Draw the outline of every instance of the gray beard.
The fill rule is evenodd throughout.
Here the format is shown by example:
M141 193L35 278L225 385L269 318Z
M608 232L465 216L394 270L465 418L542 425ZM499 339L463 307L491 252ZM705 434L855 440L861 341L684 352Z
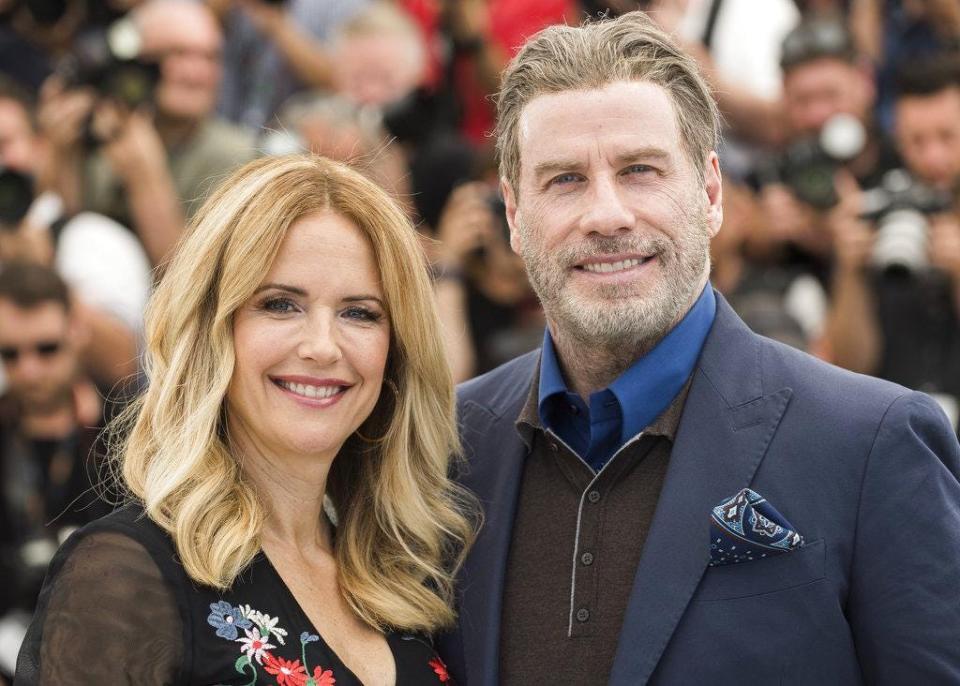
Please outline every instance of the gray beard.
M579 245L548 253L536 239L529 240L528 228L521 227L521 255L526 265L531 284L540 299L558 344L569 354L576 343L576 357L602 355L612 367L626 366L653 347L682 317L693 303L706 280L709 267L709 236L705 211L698 216L685 216L688 228L675 244L658 234L651 237L601 238L586 239ZM591 298L569 292L566 283L569 266L590 255L621 254L626 252L655 253L663 276L643 295L632 292L632 284L612 286L598 290Z

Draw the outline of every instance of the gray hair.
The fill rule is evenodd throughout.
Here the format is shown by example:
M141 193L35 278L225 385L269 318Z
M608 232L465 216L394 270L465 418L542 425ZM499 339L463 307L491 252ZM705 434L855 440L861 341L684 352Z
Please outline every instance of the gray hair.
M702 180L705 157L718 146L720 127L720 116L715 100L694 59L682 51L675 41L642 12L630 12L618 18L589 22L579 27L560 25L548 27L535 35L523 46L504 71L497 103L497 149L501 173L516 191L520 177L519 122L524 107L538 96L574 90L599 89L613 82L643 80L660 85L669 93L674 103L684 150Z

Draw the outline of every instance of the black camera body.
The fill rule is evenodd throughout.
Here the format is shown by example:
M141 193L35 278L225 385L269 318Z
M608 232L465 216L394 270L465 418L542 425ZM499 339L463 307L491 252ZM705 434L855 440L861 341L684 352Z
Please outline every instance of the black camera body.
M45 26L50 26L54 25L62 19L66 13L68 8L68 4L67 0L22 0L22 5L36 23Z
M160 78L159 64L141 58L139 52L139 34L129 19L120 19L106 30L96 30L85 33L78 37L71 53L61 60L57 70L67 88L92 87L100 97L112 99L132 109L153 101L155 90Z
M817 134L797 140L780 155L770 160L758 171L760 185L768 183L783 183L801 201L819 210L827 210L835 206L839 199L835 190L834 179L838 170L862 151L866 143L866 129L853 115L839 114L831 118Z
M0 230L14 231L27 214L33 202L35 195L34 181L31 176L18 171L0 166Z
M920 182L903 169L895 169L885 174L879 187L865 191L861 217L872 222L876 228L876 236L871 263L880 270L915 273L929 268L927 249L929 222L929 215L949 211L952 207L952 197L948 192L935 189Z

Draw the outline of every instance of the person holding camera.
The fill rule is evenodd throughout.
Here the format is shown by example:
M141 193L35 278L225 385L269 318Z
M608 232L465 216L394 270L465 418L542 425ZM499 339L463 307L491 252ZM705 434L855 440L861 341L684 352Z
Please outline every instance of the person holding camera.
M220 85L222 36L216 18L203 4L186 0L151 0L131 11L129 33L140 47L136 52L142 60L155 60L160 70L155 89L137 108L120 103L124 94L112 92L109 78L90 89L65 88L62 81L46 84L40 114L41 123L55 144L57 187L72 210L88 209L110 216L135 230L154 265L160 265L181 236L185 223L212 184L254 156L250 136L213 115Z
M29 263L11 263L0 268L0 358L9 386L0 399L0 522L0 577L5 581L0 587L0 674L12 675L17 652L49 563L58 546L72 530L106 513L91 487L97 480L98 465L89 458L102 424L101 401L90 380L80 371L81 329L65 283L52 269Z
M455 380L462 381L490 370L507 360L536 348L542 339L544 323L542 311L528 282L522 262L511 250L502 202L496 190L482 180L460 184L451 192L438 221L432 251L435 288L448 358Z
M82 348L84 366L102 388L107 389L138 371L138 340L143 311L151 283L150 265L146 255L138 242L125 227L104 216L89 212L65 213L61 198L49 189L45 178L50 142L37 131L34 105L28 94L10 81L0 76L0 263L28 260L54 267L70 286L74 297L74 313L87 332L88 344Z
M872 77L859 57L848 28L833 18L815 17L803 21L784 38L781 55L783 78L783 110L789 138L784 149L757 173L761 204L766 217L765 233L755 239L755 248L791 262L799 262L825 280L831 258L832 242L826 219L828 211L839 201L833 185L833 175L838 168L847 169L865 188L874 185L886 170L898 166L892 144L876 131L871 119L876 95Z
M830 217L837 255L827 339L834 362L853 370L876 375L935 395L957 426L957 399L960 395L960 212L956 201L960 179L960 61L954 55L916 63L901 71L895 105L895 135L906 169L886 178L879 188L862 192L850 177L839 177L842 200Z

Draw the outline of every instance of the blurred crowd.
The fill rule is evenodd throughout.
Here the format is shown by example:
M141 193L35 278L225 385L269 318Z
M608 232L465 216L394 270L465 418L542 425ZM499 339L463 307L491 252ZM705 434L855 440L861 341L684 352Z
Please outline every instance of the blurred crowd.
M933 394L956 426L960 375L960 0L190 0L0 0L0 522L0 685L9 673L50 552L70 530L103 512L95 489L106 469L99 427L144 384L139 366L143 309L168 257L211 187L239 165L258 156L308 150L357 165L402 200L425 239L454 377L463 381L539 345L545 323L518 257L510 249L490 134L499 73L525 37L550 24L644 8L695 55L713 84L727 125L721 151L726 221L713 246L713 283L753 329L855 371L882 377Z

